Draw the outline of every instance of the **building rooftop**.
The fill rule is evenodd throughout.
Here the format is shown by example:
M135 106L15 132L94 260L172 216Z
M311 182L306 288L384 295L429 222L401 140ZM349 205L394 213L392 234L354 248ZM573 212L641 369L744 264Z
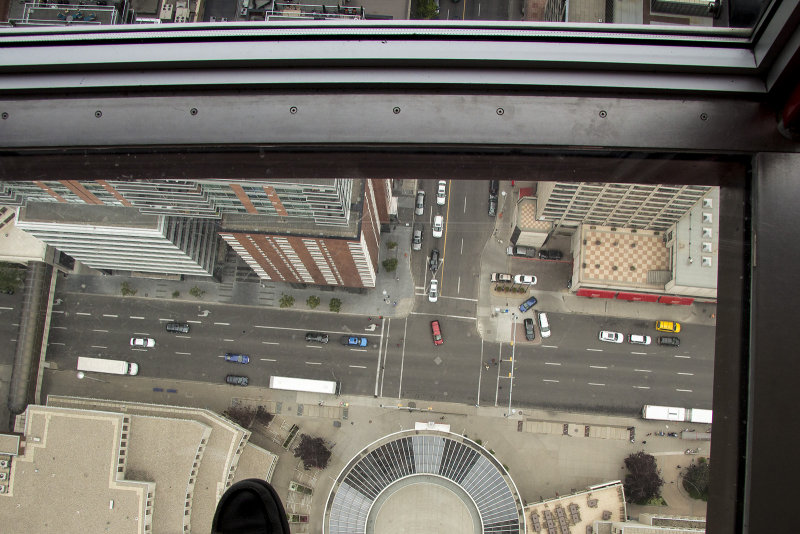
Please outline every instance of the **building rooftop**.
M142 214L137 208L71 203L31 202L19 209L18 220L21 224L25 222L71 224L82 226L107 227L121 227L159 230L162 217L157 215L150 215Z
M558 532L559 526L561 532L590 532L596 521L626 521L626 508L623 487L620 481L595 486L583 491L532 504L525 506L526 528L527 534L538 534L549 531L548 522L553 525L553 532Z
M30 405L25 416L25 445L23 454L13 458L7 491L0 499L0 516L6 524L14 526L16 532L46 533L85 532L144 533L145 510L150 484L125 479L125 472L118 473L118 465L124 466L122 438L126 417L121 414L97 413L43 406Z
M47 252L47 245L42 241L15 226L13 219L0 227L0 260L15 263L26 263L29 261L45 261L45 257ZM0 211L7 210L6 213L13 214L12 210L16 211L16 208L5 208L0 205Z
M249 478L258 478L263 480L270 481L278 459L278 456L266 450L251 443L247 443L239 459L233 481L234 483Z

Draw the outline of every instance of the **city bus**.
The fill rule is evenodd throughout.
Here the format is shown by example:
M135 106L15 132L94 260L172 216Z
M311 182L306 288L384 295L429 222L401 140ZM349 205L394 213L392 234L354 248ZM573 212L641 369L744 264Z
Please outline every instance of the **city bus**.
M341 384L339 381L330 381L307 379L296 378L276 376L270 376L269 387L273 389L329 394L338 396L340 394Z

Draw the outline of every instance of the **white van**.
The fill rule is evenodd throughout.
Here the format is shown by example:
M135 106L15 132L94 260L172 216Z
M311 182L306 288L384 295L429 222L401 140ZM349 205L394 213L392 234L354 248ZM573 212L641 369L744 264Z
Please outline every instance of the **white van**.
M545 312L540 312L538 315L540 334L542 338L548 338L551 334L548 319Z

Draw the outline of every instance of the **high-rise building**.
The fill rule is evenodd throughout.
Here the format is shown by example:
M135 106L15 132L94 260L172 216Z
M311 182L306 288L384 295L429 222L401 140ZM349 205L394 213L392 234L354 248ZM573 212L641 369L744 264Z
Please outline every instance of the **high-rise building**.
M679 220L711 188L707 186L691 185L638 184L571 182L539 182L537 189L537 219L553 222L553 232L571 234L582 224L664 231Z

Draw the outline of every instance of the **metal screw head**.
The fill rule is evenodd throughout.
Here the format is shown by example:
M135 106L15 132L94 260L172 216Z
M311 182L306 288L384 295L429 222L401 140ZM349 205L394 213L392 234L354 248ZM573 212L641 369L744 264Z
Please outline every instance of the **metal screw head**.
M704 121L706 121L708 119L708 115L705 113L701 113L700 115L700 119Z
M290 114L296 114L298 110L299 109L295 106L291 106L289 110L290 112Z
M504 113L504 109L502 108L497 108L496 111L497 115L503 115Z
M393 113L395 114L399 114L401 112L401 108L399 107L394 107L393 109Z
M606 118L607 116L607 112L605 110L601 110L599 113L600 118Z
M190 109L190 113L192 116L196 116L198 113L199 112L197 108L192 108Z
M98 110L96 111L95 112L95 117L98 118L102 117L102 111Z
M1 116L3 120L5 120L9 118L9 114L7 112L3 112Z

